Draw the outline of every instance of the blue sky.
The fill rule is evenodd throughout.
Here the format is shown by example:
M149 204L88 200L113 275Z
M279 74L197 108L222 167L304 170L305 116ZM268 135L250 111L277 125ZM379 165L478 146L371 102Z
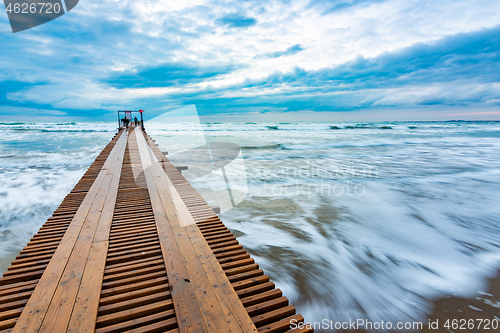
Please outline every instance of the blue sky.
M32 29L12 34L5 10L0 12L0 120L114 120L118 109L145 109L151 117L184 105L195 104L200 114L207 120L393 120L500 119L500 1L394 1L390 0L235 1L188 0L184 1L128 1L82 0L72 11L53 21Z

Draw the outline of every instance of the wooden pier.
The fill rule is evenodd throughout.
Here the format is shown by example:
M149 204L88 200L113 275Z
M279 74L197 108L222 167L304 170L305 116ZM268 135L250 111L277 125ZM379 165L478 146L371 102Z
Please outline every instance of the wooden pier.
M312 330L294 328L289 324L303 322L303 318L268 278L198 193L160 151L151 138L139 128L127 129L122 128L102 152L63 202L16 258L0 280L0 333L39 332L173 332L312 332Z

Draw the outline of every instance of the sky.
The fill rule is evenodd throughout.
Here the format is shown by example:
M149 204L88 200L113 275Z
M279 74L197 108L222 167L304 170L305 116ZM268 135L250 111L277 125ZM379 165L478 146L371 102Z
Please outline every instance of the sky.
M146 119L182 106L195 104L203 120L253 121L265 120L364 121L481 119L500 120L500 0L395 1L391 0L229 1L191 0L175 1L81 0L73 10L49 23L13 34L6 13L0 4L0 121L48 120L114 120L119 109L144 109Z

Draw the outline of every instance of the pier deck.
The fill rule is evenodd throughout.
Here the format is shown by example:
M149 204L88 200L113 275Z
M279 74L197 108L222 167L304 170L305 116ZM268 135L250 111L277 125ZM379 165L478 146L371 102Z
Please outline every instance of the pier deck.
M0 280L0 333L13 332L214 332L312 332L306 329L290 329L290 323L301 323L303 319L259 267L198 193L160 151L152 140L139 128L121 130L104 149L82 178L53 214L16 258Z

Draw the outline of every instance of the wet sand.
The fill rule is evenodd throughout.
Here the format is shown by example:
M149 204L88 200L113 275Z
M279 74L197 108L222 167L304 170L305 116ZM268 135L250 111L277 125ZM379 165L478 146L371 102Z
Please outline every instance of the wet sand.
M489 280L487 290L483 291L478 291L474 298L446 297L439 299L434 302L434 310L428 319L432 322L438 321L439 325L438 329L423 328L422 332L500 332L500 269L496 277ZM444 326L447 320L451 321L457 318L458 327L462 326L464 321L474 320L474 328L468 328L465 324L462 329L453 329L447 330ZM496 318L498 322L498 326L496 330L490 324L490 329L485 329L484 324L479 330L478 327L480 320L493 320Z
M495 277L488 280L488 285L487 290L477 292L475 296L470 298L465 298L450 296L446 296L434 301L434 308L432 313L423 324L424 328L421 330L401 330L399 331L393 330L389 332L399 332L448 333L452 332L456 333L461 332L500 332L500 269ZM498 321L498 328L495 324L496 330L490 322L489 329L485 329L485 323L495 319ZM360 330L343 330L339 332L350 332L365 333L368 331ZM456 328L450 327L449 329L444 325L448 322L452 326L454 320L457 324ZM328 330L315 330L315 332L331 332ZM432 328L428 326L428 322L433 323ZM376 332L381 330L374 330L368 332ZM481 327L478 326L482 319ZM470 327L466 326L470 323Z

